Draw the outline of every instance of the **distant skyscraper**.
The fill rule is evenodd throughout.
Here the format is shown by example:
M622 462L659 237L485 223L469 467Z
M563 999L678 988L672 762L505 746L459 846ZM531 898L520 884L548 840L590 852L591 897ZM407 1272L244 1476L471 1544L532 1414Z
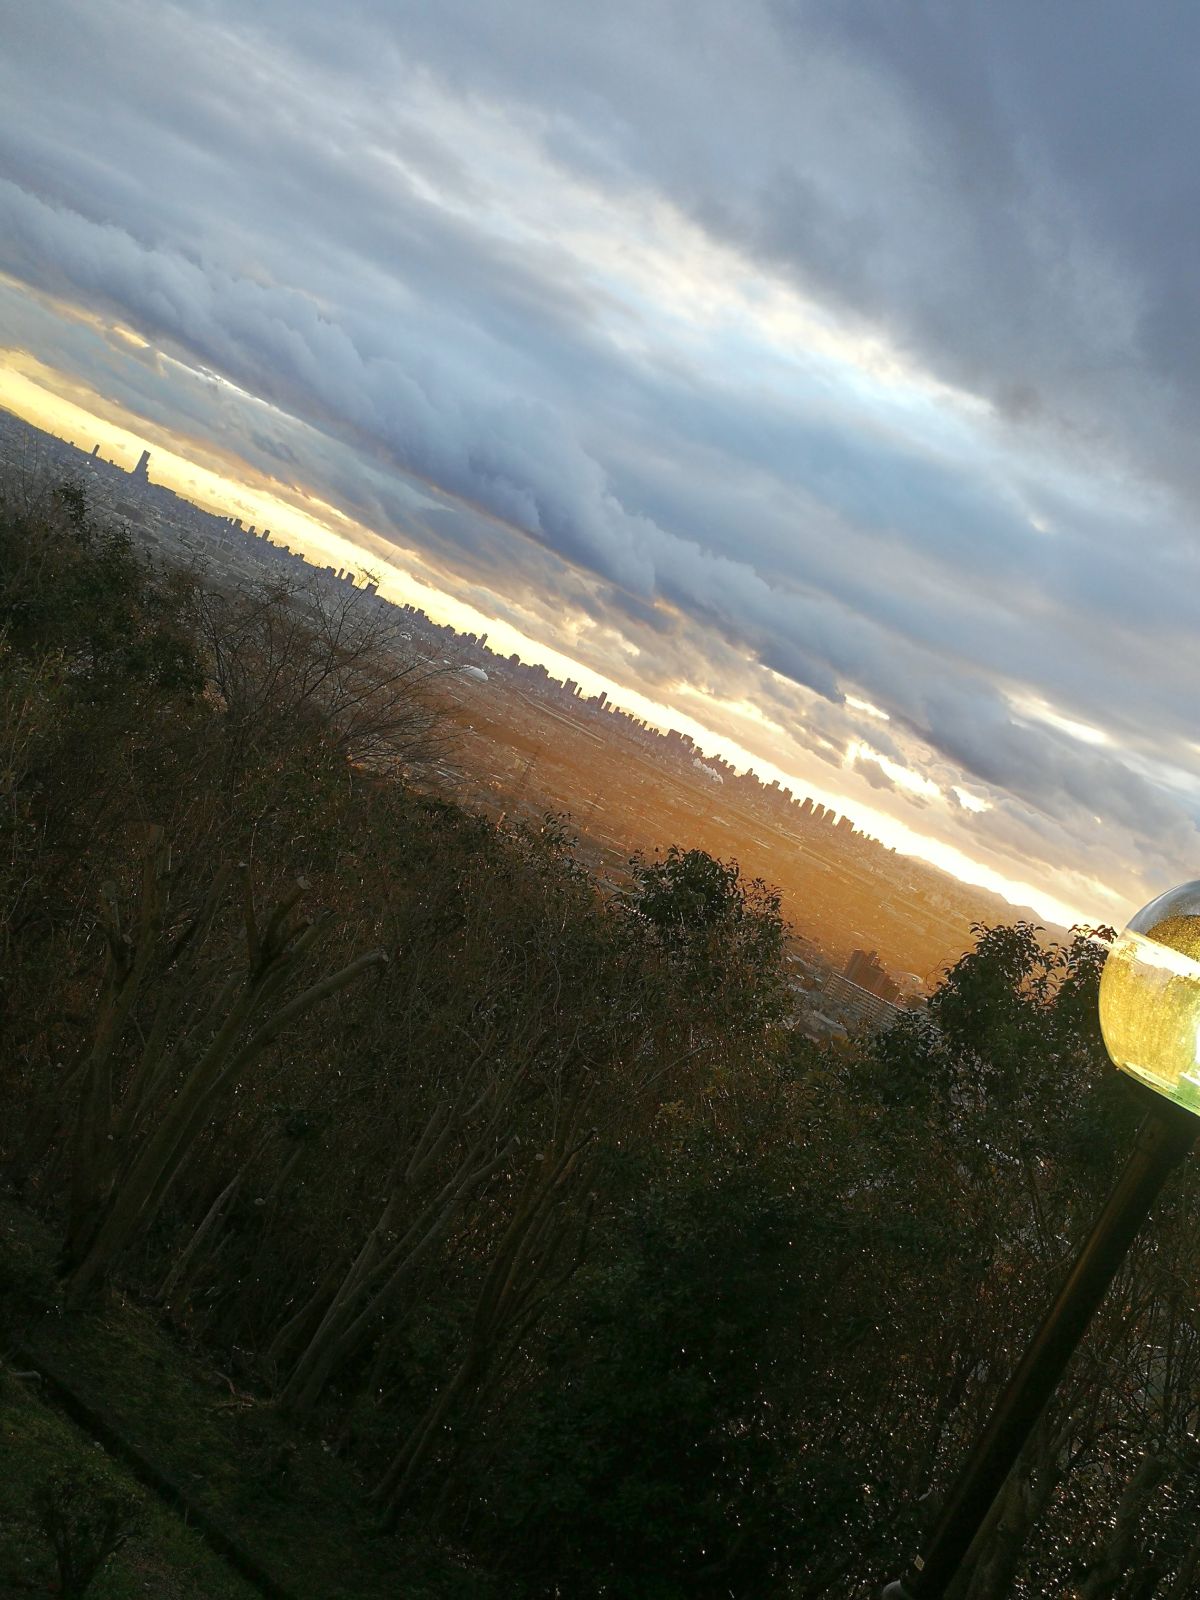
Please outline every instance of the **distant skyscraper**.
M869 973L876 960L874 951L869 953L862 950L856 950L851 953L844 970L844 975L853 982L861 983L865 974Z
M148 481L148 464L150 457L150 450L144 449L134 469L132 469L131 475L144 481Z
M844 970L844 976L853 983L887 1001L894 1001L898 994L898 989L879 962L876 953L855 950L851 955Z

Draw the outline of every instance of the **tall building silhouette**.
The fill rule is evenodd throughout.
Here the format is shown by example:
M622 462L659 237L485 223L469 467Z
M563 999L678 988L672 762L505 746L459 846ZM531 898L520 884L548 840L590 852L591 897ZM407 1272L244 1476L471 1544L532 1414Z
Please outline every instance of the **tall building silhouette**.
M856 950L851 955L844 970L844 976L852 982L885 1000L894 1001L900 992L880 963L876 953Z

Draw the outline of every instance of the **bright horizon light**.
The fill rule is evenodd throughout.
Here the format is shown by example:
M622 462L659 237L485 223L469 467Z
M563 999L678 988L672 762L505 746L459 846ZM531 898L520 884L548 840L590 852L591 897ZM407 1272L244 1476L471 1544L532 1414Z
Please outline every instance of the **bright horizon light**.
M587 693L605 692L612 701L656 727L687 732L707 753L720 755L741 771L750 769L851 819L855 826L899 854L918 858L966 884L993 892L1015 907L1026 907L1064 927L1107 919L1038 885L1007 874L869 804L778 763L694 715L651 698L616 676L602 672L440 588L416 551L400 551L369 528L295 486L268 479L241 461L126 412L76 379L66 378L24 352L6 350L0 373L0 403L30 423L61 438L100 444L102 452L131 468L146 443L153 449L154 479L204 507L267 528L307 556L354 570L371 569L386 597L419 606L434 620L463 632L488 633L490 649L542 665L557 676L574 678ZM940 793L932 783L861 744L861 753L902 786L921 796ZM846 697L862 713L887 720L887 714L866 701ZM965 807L973 811L987 806L955 789ZM61 382L70 392L62 395L53 385ZM703 696L689 689L688 698L703 701Z

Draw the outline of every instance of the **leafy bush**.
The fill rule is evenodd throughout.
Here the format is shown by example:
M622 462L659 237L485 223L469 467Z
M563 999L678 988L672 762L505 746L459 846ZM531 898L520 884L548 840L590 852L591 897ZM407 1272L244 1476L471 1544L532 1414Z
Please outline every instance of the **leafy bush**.
M66 1600L80 1600L111 1556L139 1531L142 1517L142 1500L125 1489L100 1466L88 1471L78 1468L69 1473L57 1472L44 1479L34 1492L34 1509L42 1532L53 1549L59 1577L59 1594Z

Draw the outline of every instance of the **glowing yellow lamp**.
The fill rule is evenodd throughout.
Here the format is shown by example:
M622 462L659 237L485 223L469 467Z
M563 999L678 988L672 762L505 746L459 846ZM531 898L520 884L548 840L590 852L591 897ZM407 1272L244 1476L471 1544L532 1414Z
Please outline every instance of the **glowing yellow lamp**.
M1094 1314L1173 1168L1190 1154L1200 1135L1200 883L1193 881L1157 897L1133 918L1109 952L1101 977L1099 1011L1105 1046L1117 1067L1153 1091L1134 1146L1058 1294L998 1400L919 1557L902 1579L887 1586L881 1600L943 1600Z
M1113 946L1102 971L1099 1006L1102 1031L1107 1051L1117 1067L1187 1110L1200 1112L1200 879L1180 886L1154 899L1133 918Z

